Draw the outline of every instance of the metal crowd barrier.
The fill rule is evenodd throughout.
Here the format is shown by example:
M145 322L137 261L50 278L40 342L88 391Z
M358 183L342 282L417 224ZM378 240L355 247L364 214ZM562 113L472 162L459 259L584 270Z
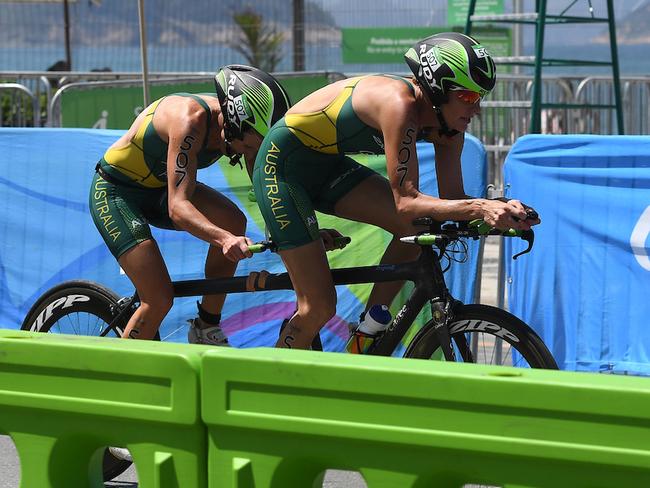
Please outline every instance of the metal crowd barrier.
M65 94L75 91L88 91L100 89L123 88L140 88L143 82L139 79L119 79L121 80L99 81L85 81L73 82L66 84L56 91L49 104L47 112L47 127L62 127L62 100ZM212 75L205 74L205 75L178 77L158 78L150 81L150 85L155 86L161 86L172 85L182 83L209 83L212 79Z
M8 71L0 73L0 80L10 80L25 87L29 91L35 94L37 101L43 97L43 102L39 105L43 112L47 114L41 124L40 118L34 126L40 126L61 127L61 102L62 94L66 91L83 90L107 88L141 87L142 83L141 73L132 72L111 72L93 71L89 72L27 71ZM152 86L194 82L212 82L214 72L154 72L149 74L149 81ZM342 73L326 71L278 72L273 74L279 78L285 79L326 76L331 82L345 77ZM30 126L19 121L9 126L18 127ZM20 104L17 111L21 111L25 108Z
M6 126L11 127L36 127L40 126L40 106L37 96L26 86L16 83L0 83L0 115L0 127ZM5 107L8 109L5 113Z
M516 139L528 132L530 121L530 100L533 78L527 75L501 74L495 92L483 103L483 114L472 123L471 132L485 143L490 159L490 181L498 185L500 181L500 170L506 154ZM45 86L44 97L47 102L45 125L54 127L61 126L61 101L65 93L98 89L131 87L135 88L141 85L140 75L136 73L104 72L9 72L0 74L3 79L14 78L17 82L22 83L38 95ZM543 79L543 99L559 103L573 103L610 104L613 91L611 78L600 76L584 76L564 77L556 76ZM616 123L613 111L604 109L561 109L543 109L542 124L544 133L594 133L609 134L615 131ZM648 106L650 87L650 77L622 77L624 111L627 133L632 134L650 134L650 116L644 108ZM189 73L161 73L151 73L151 85L191 82L210 82L214 74L205 72ZM332 81L343 77L342 73L324 72L293 72L276 74L280 77L328 76ZM52 81L62 84L56 91L51 88Z
M493 148L495 153L503 153L503 147L508 147L519 137L528 132L532 76L507 74L500 75L496 90L483 104L483 116L473 124L472 132L484 141L489 151ZM0 72L0 79L9 80L22 85L38 99L41 93L46 101L47 121L51 127L61 123L57 113L60 108L61 90L83 90L101 87L140 86L142 77L136 72ZM607 104L611 102L613 90L611 77L597 76L554 76L543 79L543 99L559 103ZM611 110L599 109L546 109L543 114L543 133L594 133L607 134L615 132L616 122ZM646 134L650 132L650 117L646 111L650 87L650 77L622 77L624 114L626 118L626 130L628 134ZM181 73L160 72L150 74L151 84L190 81L210 81L214 73L207 72ZM289 72L276 74L280 77L315 76L324 74L334 80L342 77L342 73L324 72Z

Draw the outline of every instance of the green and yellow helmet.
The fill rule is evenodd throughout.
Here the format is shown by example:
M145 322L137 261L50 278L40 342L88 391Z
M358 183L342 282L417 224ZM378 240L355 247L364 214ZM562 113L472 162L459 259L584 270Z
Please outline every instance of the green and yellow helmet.
M246 130L253 129L264 137L272 125L284 115L290 106L290 101L286 92L275 78L266 72L253 67L242 65L229 65L220 69L215 76L215 87L224 117L224 131L227 140L240 139Z
M460 33L448 32L430 36L420 41L407 51L405 55L406 62L420 85L431 101L434 107L439 107L448 101L449 91L463 89L479 93L482 97L488 94L494 87L496 80L496 71L495 64L491 56L479 42L471 37Z

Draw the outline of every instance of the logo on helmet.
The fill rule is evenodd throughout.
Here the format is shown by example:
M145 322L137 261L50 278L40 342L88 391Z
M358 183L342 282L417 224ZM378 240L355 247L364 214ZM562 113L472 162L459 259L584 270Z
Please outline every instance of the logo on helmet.
M231 75L228 82L227 93L227 108L229 119L236 122L239 127L242 121L246 120L248 117L244 104L243 95L233 96L237 79L235 75Z
M485 58L490 56L485 47L479 46L475 46L477 47L473 47L474 52L478 58Z
M425 79L434 87L441 89L434 77L433 74L441 65L434 52L434 48L432 48L427 51L427 44L420 44L420 68Z

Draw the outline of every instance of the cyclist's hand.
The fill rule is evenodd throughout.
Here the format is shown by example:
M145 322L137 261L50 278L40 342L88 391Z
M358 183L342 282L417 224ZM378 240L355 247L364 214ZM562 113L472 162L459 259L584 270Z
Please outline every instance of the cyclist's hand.
M534 225L538 225L541 221L537 213L533 208L526 205L518 200L510 200L506 203L516 206L518 209L522 209L525 215L526 216L522 219L516 216L514 220L518 221L519 227L513 227L522 230L528 230Z
M533 208L523 203L521 203L524 208L526 215L525 222L529 224L531 227L540 223L541 223L541 220L537 211Z
M245 236L237 236L231 235L225 239L222 245L222 252L227 259L233 262L237 262L242 259L252 257L252 254L248 248L248 246L254 244L251 240Z
M335 229L319 229L319 233L322 240L323 240L324 246L327 251L334 249L334 239L337 237L342 237L342 234Z
M509 200L505 202L502 200L488 200L484 208L484 221L493 227L503 230L511 229L524 230L529 230L531 226L541 223L535 211L531 207L527 207L518 200Z

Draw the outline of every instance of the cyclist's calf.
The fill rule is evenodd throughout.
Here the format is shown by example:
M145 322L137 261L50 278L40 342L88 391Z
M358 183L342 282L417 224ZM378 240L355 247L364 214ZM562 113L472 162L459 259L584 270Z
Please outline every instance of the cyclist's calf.
M139 293L140 305L131 317L128 322L124 332L123 337L148 340L154 338L162 321L172 307L173 303L173 287L170 281L158 284L155 288L147 287L140 287Z
M299 298L296 314L301 317L301 321L311 332L317 333L336 313L336 304L337 302L335 290L331 293L323 293L323 295L330 295L326 297L321 295L316 300L308 299L308 301L303 297Z
M322 328L336 313L336 294L333 288L331 294L329 291L312 298L311 296L307 299L304 295L298 297L298 306L296 311L282 331L276 346L280 347L302 349L308 349L311 347L313 340Z

